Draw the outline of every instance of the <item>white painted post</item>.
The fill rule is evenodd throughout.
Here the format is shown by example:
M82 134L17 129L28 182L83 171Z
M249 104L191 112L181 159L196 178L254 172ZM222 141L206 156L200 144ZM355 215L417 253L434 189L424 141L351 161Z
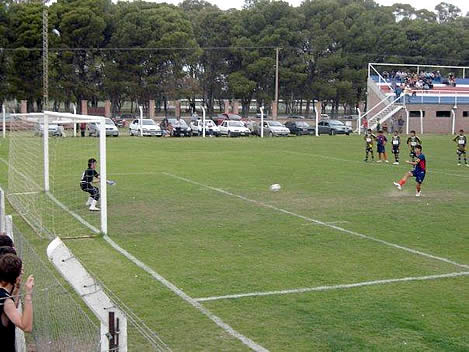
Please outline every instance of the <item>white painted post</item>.
M50 190L49 177L49 146L48 142L49 138L48 125L48 116L46 112L44 112L43 117L43 151L44 157L43 155L44 161L43 159L44 167L44 191L47 192Z
M423 124L423 110L420 110L420 134L423 134L424 133Z
M5 215L6 217L5 210L5 194L2 188L0 186L0 233L4 233L6 230L6 226L5 221L6 223Z
M5 103L3 103L2 106L2 132L3 138L6 138L6 112Z
M357 109L358 113L358 124L357 122L358 128L358 135L361 135L361 111L358 107Z
M60 273L70 284L100 321L101 329L101 343L100 352L110 352L108 320L108 314L111 310L119 320L119 352L127 352L127 319L125 314L117 307L106 294L101 286L85 269L63 242L57 236L49 245L47 249L47 254L49 259Z
M13 224L13 220L11 215L6 215L5 218L5 231L6 235L10 237L13 242L14 242Z
M139 122L140 128L140 136L143 136L143 107L141 106L139 106L140 116L140 120L139 118L140 124Z
M202 109L203 114L202 119L202 126L203 138L205 138L206 134L206 128L205 124L206 112L205 108L203 106L201 107Z
M406 109L405 108L406 114L406 134L409 134L409 122L410 114L408 110Z
M316 105L314 109L315 111L315 135L318 136L319 136L319 112L316 107Z
M73 123L73 136L76 137L77 135L76 123ZM72 104L73 110L73 114L76 115L76 105L74 104Z
M455 133L455 122L456 116L455 109L454 107L451 111L452 119L452 127L451 134L454 135Z
M101 209L101 231L103 234L107 234L107 175L107 171L106 164L107 166L106 149L106 133L105 118L103 117L99 123L100 133L100 175Z
M263 129L264 113L264 106L261 106L260 109L261 113L261 117L260 130L261 134L260 137L263 138L264 136Z

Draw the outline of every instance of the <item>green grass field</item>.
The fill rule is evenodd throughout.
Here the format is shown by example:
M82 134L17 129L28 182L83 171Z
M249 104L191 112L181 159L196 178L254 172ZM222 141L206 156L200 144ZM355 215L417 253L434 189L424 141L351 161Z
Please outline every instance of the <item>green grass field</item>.
M212 297L216 300L199 301L203 308L197 309L111 247L103 237L65 241L77 257L175 351L246 351L250 348L206 316L215 316L258 346L274 351L469 351L469 261L468 198L469 167L456 166L456 148L449 136L423 136L423 144L429 170L419 199L415 197L415 183L412 179L400 192L391 183L399 179L409 167L404 165L364 163L364 141L356 135L286 138L200 138L170 139L118 137L108 139L108 178L117 181L117 187L108 187L109 238L193 299ZM79 149L80 139L67 138L62 141ZM282 184L281 192L271 192L268 187L274 183ZM1 168L0 183L6 185L7 168ZM371 281L414 278L409 281L379 283ZM458 276L427 279L431 276L465 272ZM8 147L2 142L0 156L6 160ZM75 158L78 169L87 162ZM83 208L80 215L95 218ZM234 298L219 297L245 294L249 296ZM367 283L353 287L330 286ZM38 246L45 246L46 240L36 240ZM401 159L408 157L405 147Z

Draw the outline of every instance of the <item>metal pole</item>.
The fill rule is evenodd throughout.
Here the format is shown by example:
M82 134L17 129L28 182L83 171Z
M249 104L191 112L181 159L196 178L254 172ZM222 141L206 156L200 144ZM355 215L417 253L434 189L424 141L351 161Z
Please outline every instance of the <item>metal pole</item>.
M76 123L74 123L73 126L73 136L76 137L77 133ZM74 104L72 104L73 110L73 114L76 115L76 105Z
M2 130L3 138L6 138L6 112L5 103L3 103L2 106Z
M315 104L315 108L314 106L315 114L315 135L318 136L319 136L319 124L318 126L319 120L319 112L316 106L316 102Z
M456 115L454 107L451 111L452 115L452 130L451 132L453 136L455 133L455 123Z
M357 109L358 113L358 135L361 135L361 111L358 107Z
M420 134L423 134L424 133L423 124L423 110L420 110Z
M140 128L140 136L143 136L143 107L141 106L139 106L140 116L139 122Z
M278 114L278 99L279 81L279 49L277 46L276 51L276 67L275 86L275 100L274 104L276 105L277 116L275 116L275 120L277 118Z
M409 134L409 120L410 114L408 110L406 109L405 108L406 114L406 134Z
M48 8L45 1L43 1L43 40L43 53L42 57L43 61L43 111L46 111L48 106Z
M264 107L262 106L260 107L261 115L260 132L261 132L260 137L263 138L264 136L263 129L264 113Z
M202 119L202 126L203 138L205 138L206 134L206 128L205 124L206 112L205 108L203 106L201 107L202 109L203 114Z
M48 128L48 116L46 112L44 110L43 119L43 154L44 161L43 159L44 167L44 191L47 192L50 190L49 177L49 150L48 139L49 135Z

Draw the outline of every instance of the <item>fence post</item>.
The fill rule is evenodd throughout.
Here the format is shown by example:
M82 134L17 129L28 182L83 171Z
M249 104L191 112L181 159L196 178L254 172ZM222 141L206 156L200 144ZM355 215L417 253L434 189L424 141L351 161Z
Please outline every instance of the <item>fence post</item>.
M5 215L6 217L5 210L5 193L1 187L0 188L0 233L2 233L6 232L6 227L5 220L6 222Z

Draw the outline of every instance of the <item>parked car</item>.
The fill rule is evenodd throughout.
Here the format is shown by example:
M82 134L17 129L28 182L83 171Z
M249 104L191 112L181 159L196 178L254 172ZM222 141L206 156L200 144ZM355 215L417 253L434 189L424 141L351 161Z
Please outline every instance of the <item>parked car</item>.
M305 117L301 115L297 115L296 114L288 116L289 119L305 119Z
M164 134L160 127L156 124L154 120L150 119L134 119L129 126L129 134L132 136L141 136L139 135L148 136L153 136L160 137Z
M51 136L63 136L64 130L63 131L63 126L59 126L57 123L49 122L48 125L48 134ZM43 123L35 123L34 128L34 134L37 136L43 136L44 131L44 127Z
M125 127L125 123L126 124L124 119L120 117L116 117L118 116L114 117L113 116L112 120L116 126L116 127L120 128Z
M116 126L113 121L109 118L106 118L105 120L106 136L112 136L116 137L119 136L119 132ZM88 130L88 135L97 137L100 135L99 128L99 123L93 122L87 124Z
M269 137L278 136L287 136L290 134L290 130L281 123L278 121L268 120L264 120L263 123L263 132L264 136L271 136ZM260 136L260 123L255 126L256 130L256 134Z
M225 120L219 127L220 129L220 135L225 135L229 137L236 136L249 136L250 134L250 130L240 121Z
M270 119L272 118L268 116L267 113L264 113L263 118L265 120ZM261 118L261 113L256 113L256 118L260 118L259 119Z
M303 135L314 135L315 133L315 128L308 124L307 122L303 121L288 121L285 125L290 131L293 135L294 134L298 136Z
M219 136L220 134L220 130L213 120L209 119L205 119L205 131L206 135L210 135ZM203 122L200 118L196 120L192 120L189 125L192 131L192 135L199 135L199 136L203 134Z
M320 118L323 119L329 119L330 118L328 114L322 113L321 115L320 113Z
M166 133L172 136L179 137L184 136L189 137L193 134L191 129L183 119L171 118L166 118L161 122L160 126L162 130L167 131L164 133Z
M352 128L348 126L346 126L343 122L336 120L323 120L318 122L318 134L330 134L328 135L343 134L350 135L351 132L352 134Z
M238 121L243 120L243 118L237 114L223 113L224 114L219 114L214 117L213 119L218 126L219 126L226 120L233 120Z

